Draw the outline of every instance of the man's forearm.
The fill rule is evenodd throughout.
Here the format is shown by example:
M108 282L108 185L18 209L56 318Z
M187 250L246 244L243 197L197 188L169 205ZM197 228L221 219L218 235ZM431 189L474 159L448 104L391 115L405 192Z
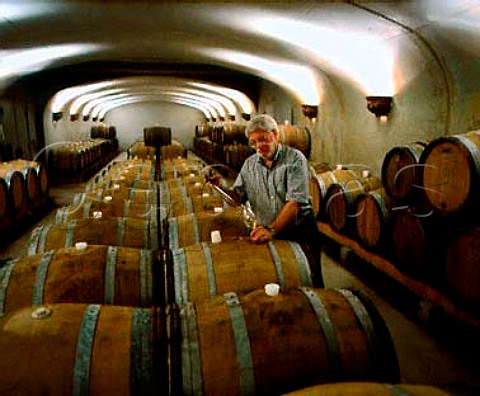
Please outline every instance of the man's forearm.
M294 200L289 200L283 207L275 219L272 223L267 225L269 228L273 229L275 233L283 231L291 226L295 225L299 214L301 210L299 203Z

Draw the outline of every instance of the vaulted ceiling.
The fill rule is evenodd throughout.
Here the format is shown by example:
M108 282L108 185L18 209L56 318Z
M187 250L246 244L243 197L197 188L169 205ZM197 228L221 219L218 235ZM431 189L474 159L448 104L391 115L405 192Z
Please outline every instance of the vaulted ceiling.
M202 81L240 90L255 102L258 80L265 79L281 86L296 96L301 103L318 103L322 101L322 80L342 79L355 85L366 94L396 94L410 77L399 73L395 65L409 53L407 43L414 43L440 63L448 63L451 74L469 53L476 54L480 45L480 2L476 0L352 1L295 1L281 2L187 1L50 0L1 0L0 5L0 88L5 89L22 78L48 96L61 89L81 84L135 76L176 77L197 82Z

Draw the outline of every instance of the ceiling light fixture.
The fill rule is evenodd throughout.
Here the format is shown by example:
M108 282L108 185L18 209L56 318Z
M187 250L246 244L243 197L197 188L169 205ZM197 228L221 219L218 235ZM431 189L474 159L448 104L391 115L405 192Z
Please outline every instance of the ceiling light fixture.
M383 117L388 116L391 110L392 106L393 98L389 96L366 96L367 104L367 109L371 112L377 117Z
M318 112L318 106L314 105L312 105L302 104L302 111L303 115L311 120L315 118L317 118Z

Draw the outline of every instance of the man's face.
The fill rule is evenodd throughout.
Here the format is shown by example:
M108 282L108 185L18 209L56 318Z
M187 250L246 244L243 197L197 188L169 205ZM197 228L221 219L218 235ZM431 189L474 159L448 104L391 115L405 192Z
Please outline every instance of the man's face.
M257 130L250 133L249 140L249 145L254 148L259 155L263 158L269 160L273 160L275 155L278 144L278 138L277 134L273 132L269 132L261 130Z

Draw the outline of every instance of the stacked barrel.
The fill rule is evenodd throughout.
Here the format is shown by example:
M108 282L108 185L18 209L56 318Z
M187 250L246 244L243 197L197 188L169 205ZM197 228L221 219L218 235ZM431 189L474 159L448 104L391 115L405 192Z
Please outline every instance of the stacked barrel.
M398 378L396 357L388 333L376 311L363 297L349 290L326 290L312 288L309 258L297 242L277 240L264 244L251 244L241 209L218 203L210 206L208 198L218 193L204 182L206 172L216 172L216 167L205 166L198 162L180 164L174 161L162 163L161 195L165 202L183 201L182 195L203 199L203 209L184 215L169 217L167 222L168 254L166 261L167 302L171 312L179 316L180 340L171 345L172 394L256 394L275 395L298 388L307 383L321 383L340 378ZM364 331L366 323L360 324L367 317L378 343L354 356L338 346L345 343L359 345L372 335ZM274 285L280 285L280 295L268 288ZM372 369L369 373L361 367L364 363ZM175 215L173 207L168 215ZM365 313L366 317L361 318L360 311Z
M91 126L90 137L93 139L101 138L106 139L115 139L116 137L116 129L114 126L105 124L99 124Z
M36 213L42 210L47 201L48 195L48 187L47 172L45 166L39 162L20 159L0 163L0 233L8 232L14 224L26 218L27 215Z
M194 140L194 150L196 154L202 158L208 163L213 163L224 164L236 171L238 171L246 158L255 152L249 145L244 133L245 129L245 125L229 121L219 125L214 126L206 124L196 128L196 134Z
M358 234L356 224L358 217L362 215L362 212L358 210L357 205L358 199L362 196L381 187L381 180L372 174L369 170L362 167L353 165L347 166L337 165L335 168L330 170L325 164L320 164L317 169L313 164L310 170L311 174L310 191L312 197L313 207L318 220L329 224L333 230L344 235L355 238Z
M0 327L0 372L7 373L0 382L0 393L41 394L220 394L275 395L326 382L365 380L387 382L399 382L398 364L389 333L377 311L360 293L344 289L315 289L310 276L309 259L296 242L276 240L263 245L249 242L239 209L228 208L204 182L205 166L199 159L177 159L161 161L161 181L152 162L139 160L116 161L105 168L69 206L58 210L55 224L41 226L32 232L28 256L8 261L0 270L2 297ZM280 284L280 293L272 287Z
M60 179L83 180L89 177L118 155L118 142L115 138L109 139L98 138L85 141L72 142L55 144L50 147L48 151L48 158L49 170L52 177Z
M219 125L203 124L195 128L194 149L195 153L208 163L224 164L235 171L239 171L246 158L255 153L254 149L248 145L248 141L245 135L245 124L240 124L233 122L225 122ZM311 151L311 138L309 129L303 126L283 124L279 126L279 141L283 144L298 148L308 159Z
M163 269L158 234L159 229L155 215L149 216L151 207L155 208L155 193L146 189L150 182L153 187L152 163L116 161L104 169L94 188L75 198L71 205L58 210L55 223L42 225L32 232L27 256L7 261L0 269L2 303L0 307L1 325L0 348L2 356L11 360L7 369L0 382L0 393L8 395L15 387L17 394L156 394L159 389L168 389L167 354L165 344L164 309L160 310L164 289L163 276L156 273ZM121 187L108 189L103 179L115 172L126 177L118 182ZM137 180L138 174L144 177L144 191L128 187ZM11 331L12 327L21 326L21 332ZM43 362L36 368L31 367L32 362Z
M311 185L318 212L318 220L329 224L333 230L355 239L366 249L385 257L393 263L401 273L435 288L444 293L453 301L466 310L475 313L480 307L480 265L479 258L480 213L478 202L480 198L480 149L480 132L475 131L464 134L438 138L428 142L413 142L391 148L383 159L381 183L365 180L363 172L342 169L314 171Z
M144 141L136 141L128 148L127 152L128 158L146 159L155 160L156 151L154 147L150 146L146 146ZM172 140L172 144L166 145L160 147L160 157L163 159L173 159L186 156L186 150L184 146L179 142L175 140Z
M480 392L477 387L461 384L435 386L410 383L404 384L395 384L368 382L349 382L345 383L338 383L314 386L286 394L283 396L336 396L340 395L345 396L398 395L421 396L460 396L458 395L471 396L476 395Z

